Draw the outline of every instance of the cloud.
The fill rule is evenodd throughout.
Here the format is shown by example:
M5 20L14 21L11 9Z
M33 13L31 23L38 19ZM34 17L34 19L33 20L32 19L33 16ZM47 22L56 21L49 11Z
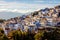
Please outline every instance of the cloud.
M59 5L57 4L51 4L53 5L49 4L42 4L38 3L40 4L35 3L35 4L24 3L20 3L13 1L15 2L12 2L0 1L0 12L5 12L3 11L10 12L14 12L23 13L32 12L36 10L37 10L48 7L52 7L56 5ZM38 2L43 2L44 1L40 1ZM37 2L39 1L35 1Z
M46 4L59 4L60 2L60 0L36 0L33 2L37 3Z
M36 0L33 2L38 3L42 3L46 1L41 0Z

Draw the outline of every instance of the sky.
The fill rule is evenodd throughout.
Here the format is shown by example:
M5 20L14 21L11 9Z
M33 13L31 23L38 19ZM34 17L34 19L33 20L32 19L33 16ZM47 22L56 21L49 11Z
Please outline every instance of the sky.
M37 11L41 9L48 8L46 7L51 8L52 8L58 5L60 5L60 0L0 0L0 19L8 19L12 18L26 14L28 14L32 12Z
M0 0L0 12L12 12L25 13L32 12L37 10L41 10L40 9L48 7L48 8L53 7L60 4L60 0Z

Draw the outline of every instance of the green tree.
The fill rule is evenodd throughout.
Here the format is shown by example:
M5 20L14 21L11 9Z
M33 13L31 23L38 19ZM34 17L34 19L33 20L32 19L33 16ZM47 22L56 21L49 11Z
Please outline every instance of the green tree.
M40 32L38 33L34 36L35 40L42 40L43 35L44 37L43 32Z
M10 40L8 38L4 33L3 29L0 28L0 40Z

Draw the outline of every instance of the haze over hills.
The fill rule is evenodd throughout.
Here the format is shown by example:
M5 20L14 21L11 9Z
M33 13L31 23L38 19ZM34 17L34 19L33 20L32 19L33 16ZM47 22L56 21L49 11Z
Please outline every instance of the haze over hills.
M24 15L24 13L20 13L14 12L0 12L0 19L5 19L14 18L15 17Z
M42 12L47 11L49 11L51 9L49 8L43 8L45 9L41 9L37 11L37 10L33 12L21 13L16 12L12 12L4 11L0 12L0 19L8 19L20 16L25 15L32 14L30 13L35 13L39 11L44 11ZM55 6L57 7L60 7L60 5L59 6ZM56 12L55 10L54 12ZM55 7L54 7L54 8L55 8Z

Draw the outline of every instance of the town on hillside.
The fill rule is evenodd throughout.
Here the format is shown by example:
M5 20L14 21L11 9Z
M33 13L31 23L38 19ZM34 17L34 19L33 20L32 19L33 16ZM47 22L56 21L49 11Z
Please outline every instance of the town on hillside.
M55 30L56 28L56 30L60 30L60 5L57 6L53 8L47 8L43 9L33 12L32 13L27 15L23 15L19 17L12 18L7 20L1 20L0 23L0 28L3 29L3 31L0 31L3 33L4 30L4 32L5 35L9 35L10 32L13 31L15 32L15 30L19 30L23 32L29 32L30 34L30 32L34 34L35 33L36 34L37 33L45 31L50 33L51 32ZM12 34L8 37L10 38L10 37ZM47 40L47 39L48 38L44 39ZM21 40L23 40L22 38ZM39 30L40 30L40 31L39 32ZM39 35L40 34L38 34L38 35ZM47 35L47 37L48 37L48 36ZM38 39L38 38L37 37L37 39ZM41 38L40 37L40 39L41 39Z

